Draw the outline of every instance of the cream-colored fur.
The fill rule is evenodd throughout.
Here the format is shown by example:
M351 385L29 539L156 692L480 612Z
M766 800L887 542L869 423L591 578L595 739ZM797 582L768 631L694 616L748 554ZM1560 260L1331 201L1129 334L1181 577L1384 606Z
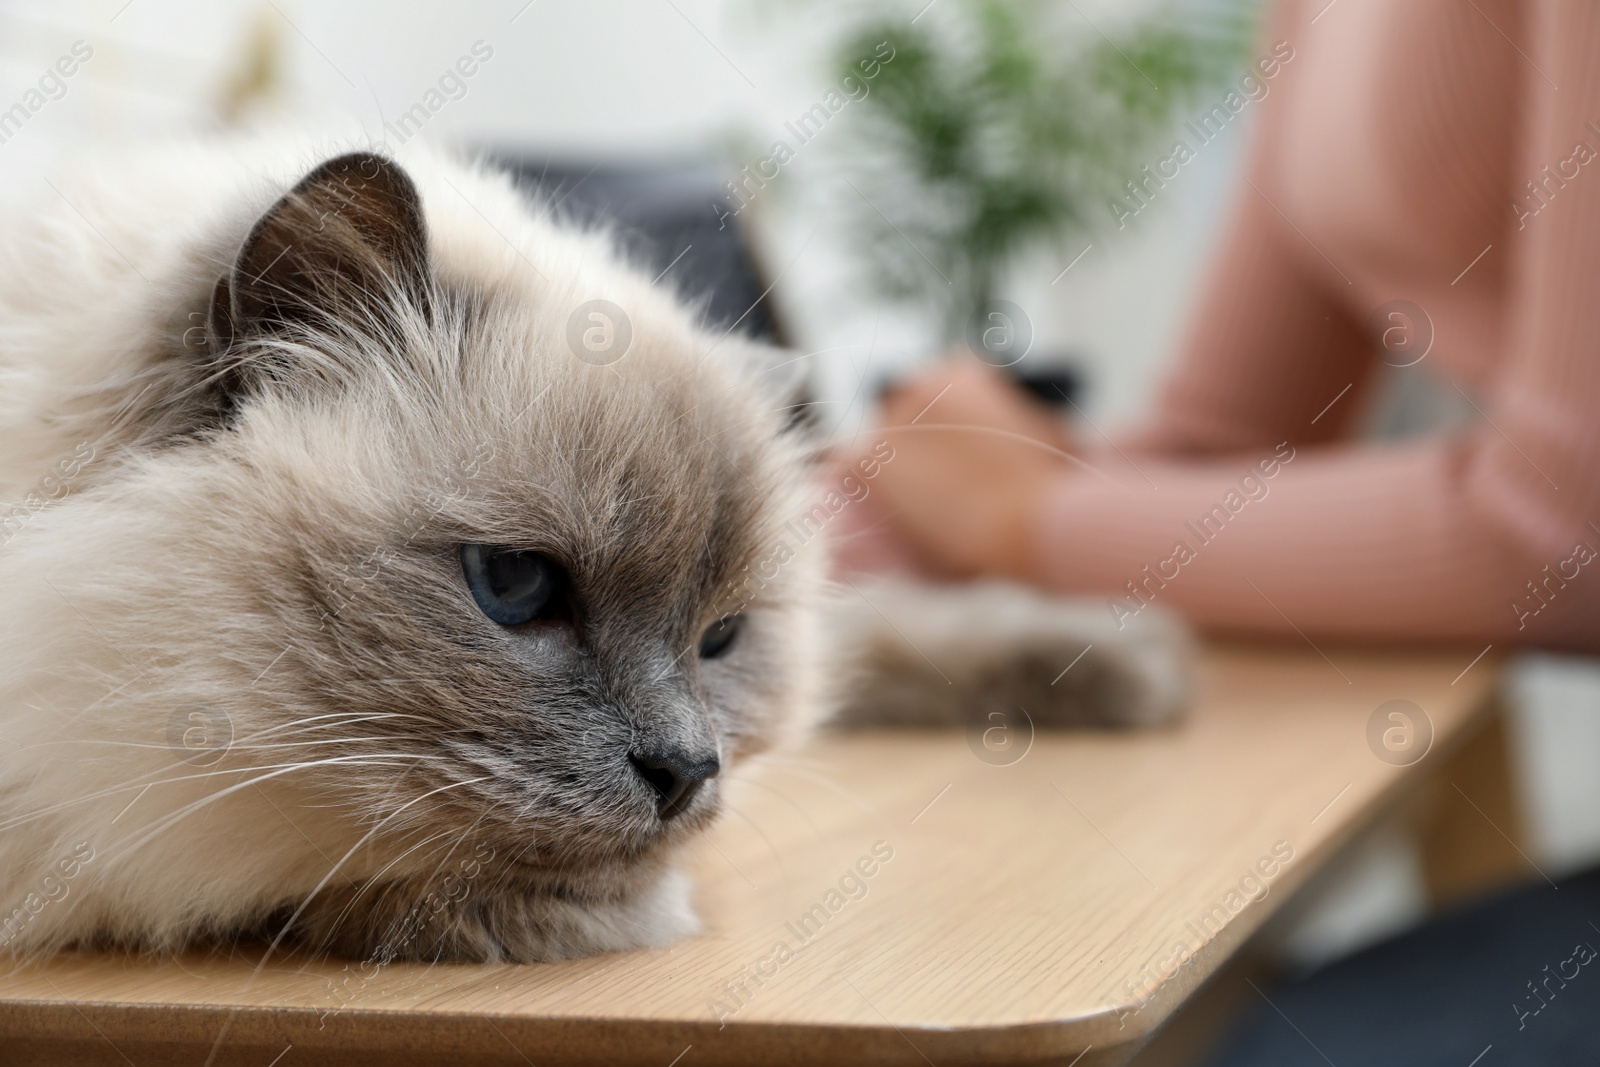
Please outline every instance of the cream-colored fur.
M563 228L529 207L503 177L411 147L398 153L426 218L430 302L398 307L382 331L258 337L232 349L207 310L253 225L310 171L350 145L291 136L186 142L76 168L29 211L0 221L0 500L0 669L0 947L23 953L94 939L160 949L247 932L291 936L355 956L536 960L662 943L694 929L686 881L672 870L672 851L716 814L715 779L683 815L664 821L627 760L640 737L712 743L725 767L762 750L822 709L815 618L822 600L822 539L798 547L752 602L730 600L736 577L777 543L804 507L806 448L784 425L783 402L751 346L704 332L674 298L616 259L603 237ZM1104 687L1062 687L1069 710L1045 721L1157 722L1181 705L1182 641L1112 635L1032 593L883 591L893 636L857 605L835 609L876 674L872 700L845 700L847 717L906 721L926 679L894 642L902 636L952 664L965 693L990 676L962 650L962 626L983 628L1004 672L1063 666L1091 640L1100 651L1073 669ZM586 602L576 627L517 634L484 620L462 582L454 546L466 540L528 546L566 558ZM627 309L634 339L624 359L608 366L578 358L567 338L574 309L599 298ZM748 619L732 653L696 662L700 631L734 609ZM229 366L254 374L251 389L216 399ZM938 700L928 718L956 719L960 701Z
M445 755L427 747L477 714L501 733L521 728L510 707L527 669L496 646L467 656L450 640L498 641L452 574L411 553L442 525L487 530L505 542L554 537L598 559L639 529L640 583L663 590L706 547L717 500L747 500L737 531L757 552L799 508L801 445L782 439L780 406L739 344L702 333L671 296L616 259L602 236L563 228L533 212L502 176L415 150L399 157L421 192L438 286L471 310L449 312L403 366L357 351L338 393L255 402L235 427L192 434L181 424L185 335L204 334L206 299L255 220L311 168L349 146L294 138L176 144L74 170L26 214L0 223L0 497L10 501L0 533L0 942L17 952L93 937L159 948L255 928L308 900L339 902L300 915L301 930L357 954L403 938L402 954L537 959L662 942L693 928L684 881L670 876L669 850L715 812L714 781L696 811L661 829L649 809L616 811L601 790L637 787L624 761L617 780L517 793L515 755L457 741ZM771 664L708 665L680 687L707 704L724 764L767 746L811 698L809 601L817 567L816 549L801 554L754 611L741 655ZM638 646L606 685L637 685L592 727L570 729L571 760L586 759L673 714L649 705L683 668L649 603L639 605ZM482 838L497 857L469 887L470 931L399 930L445 868ZM570 311L593 298L614 301L632 316L633 346L614 367L580 361L567 344ZM353 927L345 910L356 896L375 917ZM214 764L206 730L230 735ZM711 587L689 612L720 610ZM173 740L195 730L201 759ZM564 804L599 813L590 821L554 810ZM553 740L517 742L550 753Z

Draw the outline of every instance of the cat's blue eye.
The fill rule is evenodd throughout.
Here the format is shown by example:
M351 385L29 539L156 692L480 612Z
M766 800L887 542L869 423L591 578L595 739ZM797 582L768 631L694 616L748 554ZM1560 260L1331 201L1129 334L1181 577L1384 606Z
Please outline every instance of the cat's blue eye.
M724 617L711 625L702 633L699 645L699 656L704 659L715 659L727 654L735 642L743 625L743 616L732 615Z
M465 580L476 602L487 618L503 626L518 626L541 619L553 619L565 616L565 601L561 588L562 571L557 563L541 553L483 544L461 544L460 555Z

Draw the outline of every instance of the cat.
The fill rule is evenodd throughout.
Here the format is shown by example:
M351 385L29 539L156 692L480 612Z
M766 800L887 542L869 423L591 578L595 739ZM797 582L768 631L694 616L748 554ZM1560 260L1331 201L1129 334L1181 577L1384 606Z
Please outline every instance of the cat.
M668 943L696 930L689 883L671 858L716 817L723 772L818 725L954 723L982 700L1013 699L1041 723L1147 724L1170 719L1186 703L1186 638L1156 623L1117 633L1047 596L1001 585L939 590L890 580L832 593L824 537L795 537L815 511L813 442L774 351L706 328L685 303L625 263L604 234L566 226L495 171L412 144L390 153L284 136L198 140L73 169L41 204L7 217L0 235L0 498L17 501L0 515L0 946L19 954L94 943L163 951L254 934L355 958L539 961Z

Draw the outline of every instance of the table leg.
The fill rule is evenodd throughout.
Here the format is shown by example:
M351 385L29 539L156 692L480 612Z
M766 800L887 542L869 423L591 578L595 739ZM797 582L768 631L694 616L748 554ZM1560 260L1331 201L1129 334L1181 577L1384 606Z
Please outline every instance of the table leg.
M1479 733L1448 757L1435 773L1419 833L1424 872L1433 905L1437 907L1524 880L1534 872L1510 761L1507 715L1502 705L1495 706Z

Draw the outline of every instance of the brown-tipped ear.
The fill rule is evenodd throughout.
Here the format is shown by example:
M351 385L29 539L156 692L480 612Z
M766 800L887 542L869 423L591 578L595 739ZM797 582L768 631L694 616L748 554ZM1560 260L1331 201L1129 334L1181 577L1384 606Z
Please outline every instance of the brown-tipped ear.
M781 417L781 432L794 432L809 441L820 436L817 415L815 391L809 364L804 356L764 342L735 335L713 346L757 382L763 394Z
M231 272L215 287L210 314L210 338L214 354L221 355L235 339L299 327L324 328L346 323L366 328L393 316L396 300L409 302L429 317L430 271L425 223L416 186L397 163L375 154L359 152L333 158L314 169L260 218L247 236Z

